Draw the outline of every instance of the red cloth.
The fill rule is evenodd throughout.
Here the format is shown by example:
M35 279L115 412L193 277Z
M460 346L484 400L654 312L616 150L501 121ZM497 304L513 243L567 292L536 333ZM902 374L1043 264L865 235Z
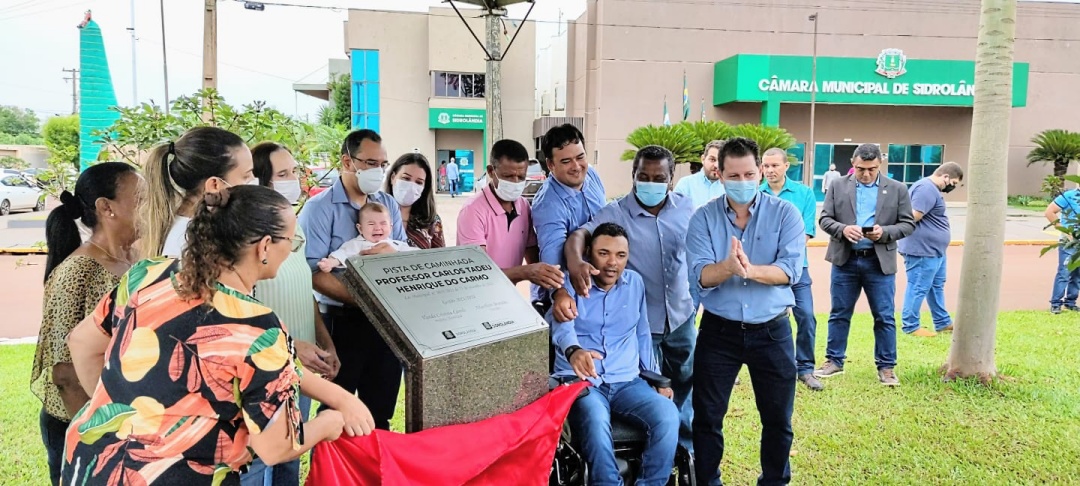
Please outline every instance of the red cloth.
M311 468L306 484L310 486L355 485L428 485L437 486L460 485L547 485L554 453L565 419L573 402L587 382L569 386L561 386L520 410L478 422L430 429L410 434L403 434L379 430L368 436L358 437L343 436L336 441L317 444L314 450Z

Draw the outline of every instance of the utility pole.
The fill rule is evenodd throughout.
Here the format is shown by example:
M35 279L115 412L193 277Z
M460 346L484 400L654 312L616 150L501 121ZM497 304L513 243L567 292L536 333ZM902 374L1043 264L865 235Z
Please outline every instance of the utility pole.
M132 56L131 60L132 66L132 91L133 95L132 102L132 106L137 106L138 102L137 65L136 60L137 54L135 26L135 0L131 0L130 7L130 26L128 29L131 35L131 48Z
M204 21L203 76L202 88L217 88L217 0L205 0Z
M501 100L501 62L527 20L535 4L533 0L458 0L483 8L485 20L486 43L482 42L462 14L453 0L447 0L481 48L485 51L486 68L485 83L485 90L487 129L486 135L489 143L503 138L503 124ZM506 50L501 48L501 18L506 15L505 5L524 2L529 3L530 7L507 45Z
M489 8L485 14L486 28L487 54L485 84L485 96L487 108L487 115L489 122L489 143L503 139L503 127L501 97L501 27L501 18L506 14L506 10L501 8Z
M79 69L63 69L62 71L66 73L70 73L71 77L65 77L64 81L71 81L72 89L72 114L78 114L78 104L77 100L79 72Z
M160 0L160 17L161 21L162 43L163 66L164 76L164 91L165 99L163 104L165 115L169 115L170 107L170 102L168 86L169 85L168 78L166 38L164 4L164 0Z
M816 156L815 137L815 118L817 83L817 48L818 26L818 13L814 13L808 17L809 21L813 22L813 49L811 83L810 106L810 119L809 140L808 147L804 150L803 159L803 182L809 187L813 188L814 174L814 157Z

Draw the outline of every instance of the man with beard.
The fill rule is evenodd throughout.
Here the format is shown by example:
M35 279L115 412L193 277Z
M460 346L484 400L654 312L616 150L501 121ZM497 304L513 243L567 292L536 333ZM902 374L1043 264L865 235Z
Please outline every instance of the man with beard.
M720 140L714 140L707 145L701 157L702 165L702 170L679 180L675 187L674 192L690 197L695 208L699 208L711 200L724 195L724 188L723 183L720 179L720 173L718 167L718 155L724 142Z

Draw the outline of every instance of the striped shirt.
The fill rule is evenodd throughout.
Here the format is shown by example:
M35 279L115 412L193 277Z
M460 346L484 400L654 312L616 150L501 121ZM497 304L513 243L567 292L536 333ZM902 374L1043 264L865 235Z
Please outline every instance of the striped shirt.
M305 257L304 247L296 252L291 253L281 265L276 276L272 279L261 281L255 286L254 297L271 309L283 322L289 335L294 339L314 344L316 340L312 278L312 273ZM301 227L296 225L296 234L304 237Z

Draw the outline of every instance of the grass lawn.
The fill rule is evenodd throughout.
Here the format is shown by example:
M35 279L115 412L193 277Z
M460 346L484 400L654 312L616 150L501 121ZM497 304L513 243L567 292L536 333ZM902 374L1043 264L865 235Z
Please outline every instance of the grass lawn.
M791 459L795 484L1059 484L1080 482L1080 319L1080 313L1053 316L1044 312L1003 313L999 319L997 363L1006 378L989 389L968 383L942 384L937 371L947 355L950 335L929 339L898 335L900 388L888 389L877 384L872 354L873 344L872 325L869 315L857 316L853 324L845 375L827 379L825 392L815 393L799 386L794 420L796 456ZM0 463L0 482L11 484L47 484L47 469L38 431L39 402L29 393L27 385L33 346L0 346L0 404L0 446L9 459ZM760 429L747 372L743 372L743 385L737 386L726 424L727 453L723 466L725 482L737 485L753 484L758 472L757 454ZM823 355L827 329L824 316L819 316L818 357ZM401 406L393 423L396 430L403 429Z

